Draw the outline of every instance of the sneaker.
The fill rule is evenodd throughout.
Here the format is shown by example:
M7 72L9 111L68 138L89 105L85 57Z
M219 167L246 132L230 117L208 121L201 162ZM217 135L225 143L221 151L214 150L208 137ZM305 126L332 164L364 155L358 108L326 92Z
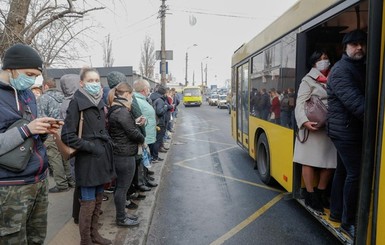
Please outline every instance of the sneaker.
M101 200L106 201L110 200L109 199L109 197L105 195L103 195L103 199Z
M154 171L148 170L147 169L147 174L150 175L154 175Z
M112 187L111 187L107 189L104 189L104 192L107 193L113 193L114 192L114 188Z
M167 150L163 148L161 148L157 151L163 153L167 153Z
M68 188L59 188L56 186L54 187L49 189L49 193L56 193L65 192L69 191L70 188L66 187Z
M134 196L131 198L134 200L144 200L146 197L146 195L138 194Z
M139 221L137 221L130 219L126 217L125 219L121 221L122 220L117 220L116 223L118 226L124 226L126 227L139 225Z
M139 217L136 215L128 213L126 213L126 218L128 218L132 220L137 221Z
M130 202L127 206L127 201L126 204L126 208L129 209L134 210L132 209L137 209L138 207L139 206L135 203L131 201Z
M156 159L158 162L165 160L159 157Z

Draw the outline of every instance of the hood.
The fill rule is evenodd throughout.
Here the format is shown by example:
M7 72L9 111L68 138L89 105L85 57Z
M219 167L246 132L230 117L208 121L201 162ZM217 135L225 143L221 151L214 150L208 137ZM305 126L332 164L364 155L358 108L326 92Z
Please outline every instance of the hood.
M150 99L154 102L156 99L161 98L164 96L160 94L161 93L155 92L150 95Z
M60 85L63 92L65 98L71 98L76 91L80 88L80 76L75 74L65 74L67 75L63 75L60 79Z
M59 103L62 103L64 99L64 97L63 93L55 88L56 89L50 89L46 91L45 92L43 95L45 94L49 96L55 100Z

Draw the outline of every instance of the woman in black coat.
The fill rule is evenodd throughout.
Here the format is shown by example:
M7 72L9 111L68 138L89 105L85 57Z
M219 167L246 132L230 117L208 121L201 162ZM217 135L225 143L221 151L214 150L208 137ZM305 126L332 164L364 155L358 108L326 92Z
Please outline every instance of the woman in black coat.
M116 188L114 196L116 211L116 223L120 226L131 226L139 224L137 216L130 215L125 212L126 195L134 176L136 167L135 156L138 152L138 146L144 144L145 138L141 132L140 128L137 123L131 110L133 88L126 82L121 82L109 92L108 101L110 106L108 114L109 122L109 132L115 146L113 151L114 159L114 164L117 176L116 183ZM138 122L143 119L139 117Z
M64 125L62 131L62 139L64 143L73 148L77 149L75 164L76 185L80 187L81 193L81 204L79 218L79 227L81 239L81 244L92 244L92 242L100 244L111 244L111 241L100 236L98 232L98 223L100 210L103 197L104 184L110 182L114 175L112 152L112 143L108 135L106 128L105 104L102 100L102 90L97 70L87 68L82 70L80 77L80 83L81 87L74 95L68 107ZM83 128L82 135L78 137L78 129L81 112L83 112Z

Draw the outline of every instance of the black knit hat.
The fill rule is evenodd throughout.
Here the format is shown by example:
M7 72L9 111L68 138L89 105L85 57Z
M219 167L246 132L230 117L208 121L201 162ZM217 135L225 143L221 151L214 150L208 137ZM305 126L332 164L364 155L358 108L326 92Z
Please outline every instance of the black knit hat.
M367 39L367 35L364 31L360 30L355 30L348 33L343 37L342 44L345 45L349 43L358 42L365 42L366 44Z
M117 71L113 71L109 73L108 73L106 78L109 86L111 90L112 89L121 82L127 82L127 77L122 73Z
M31 47L27 45L21 44L15 44L6 50L2 63L3 63L2 70L9 69L37 69L41 71L43 70L43 62L39 54Z

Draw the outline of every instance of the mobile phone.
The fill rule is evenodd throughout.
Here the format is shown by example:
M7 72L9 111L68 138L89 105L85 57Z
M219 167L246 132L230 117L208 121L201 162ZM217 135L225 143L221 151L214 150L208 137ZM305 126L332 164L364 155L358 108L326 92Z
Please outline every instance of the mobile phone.
M53 124L59 124L59 123L64 121L64 119L54 119L56 120L52 120L48 121L48 123Z

